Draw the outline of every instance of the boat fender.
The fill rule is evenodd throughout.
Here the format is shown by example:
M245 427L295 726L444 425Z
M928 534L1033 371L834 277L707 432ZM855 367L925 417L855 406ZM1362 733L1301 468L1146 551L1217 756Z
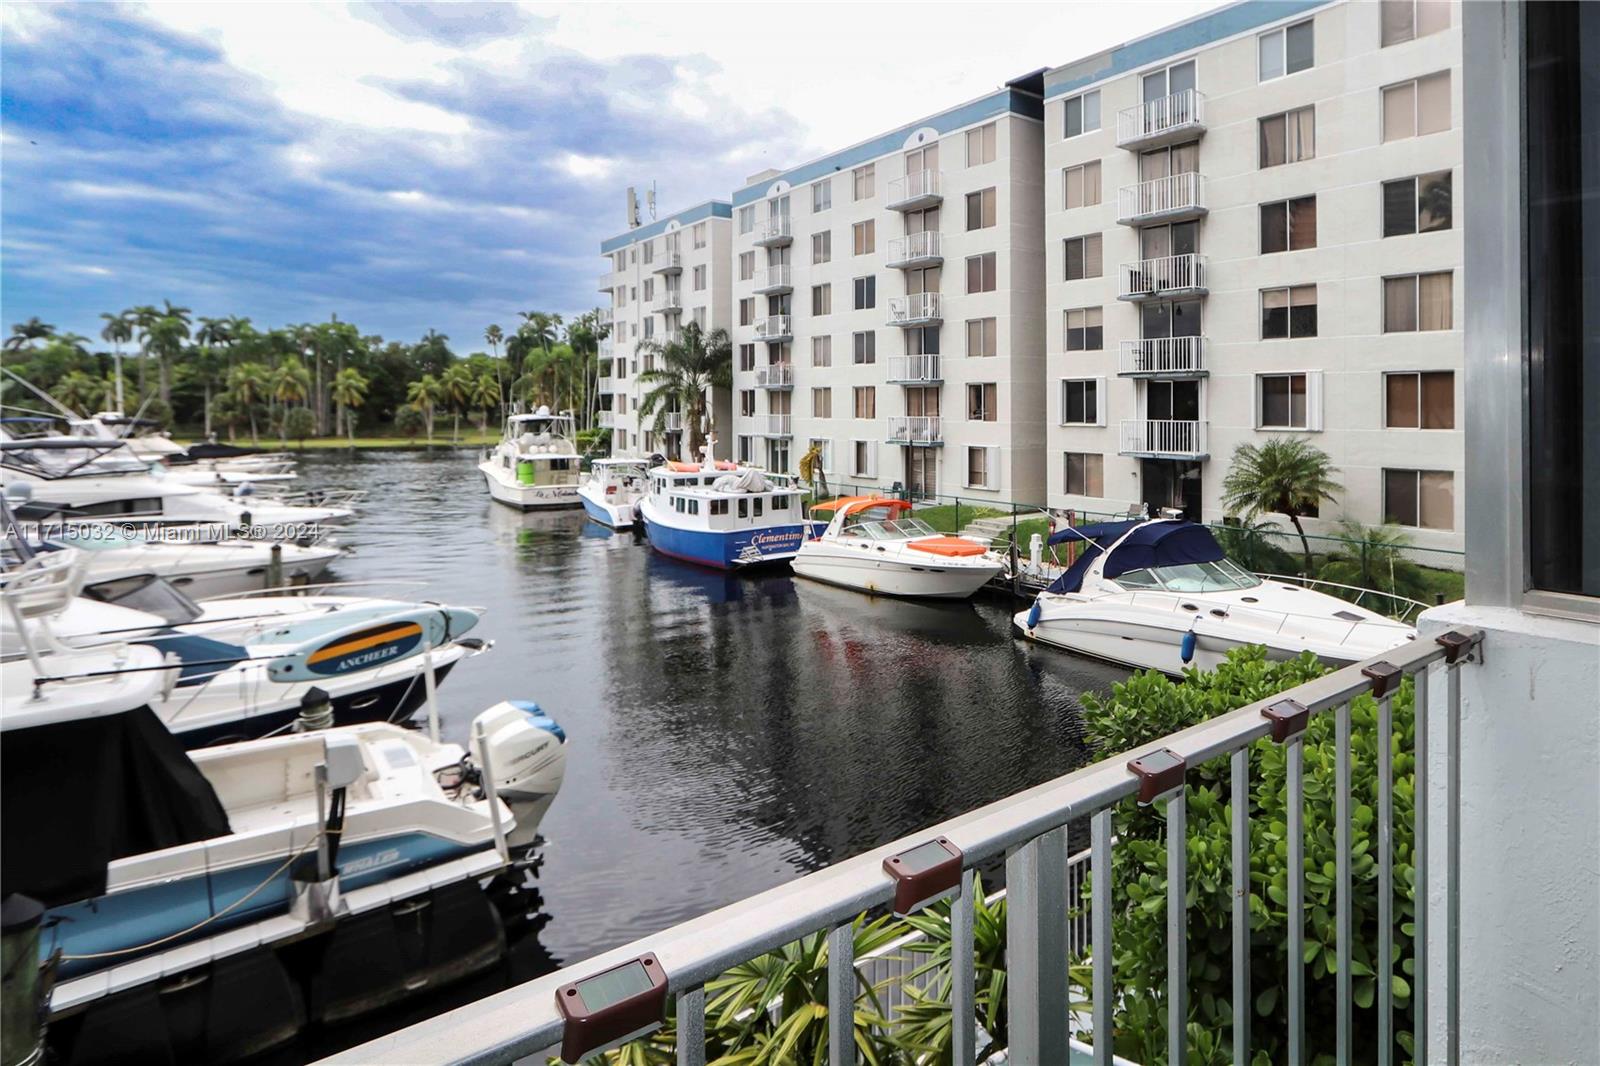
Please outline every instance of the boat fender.
M1030 631L1037 627L1041 616L1041 604L1036 600L1028 612L1027 621L1027 627Z
M1195 654L1197 639L1195 632L1191 628L1183 636L1181 644L1181 659L1186 664L1191 663Z

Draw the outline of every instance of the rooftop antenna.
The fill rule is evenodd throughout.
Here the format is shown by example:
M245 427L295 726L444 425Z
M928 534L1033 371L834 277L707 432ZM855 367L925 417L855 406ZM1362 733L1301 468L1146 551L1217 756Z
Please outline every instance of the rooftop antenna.
M636 228L641 224L640 222L638 202L634 187L628 186L626 192L626 220L629 228Z
M652 184L646 195L647 208L652 221L656 220L657 215L656 206L656 193L655 182L652 180Z

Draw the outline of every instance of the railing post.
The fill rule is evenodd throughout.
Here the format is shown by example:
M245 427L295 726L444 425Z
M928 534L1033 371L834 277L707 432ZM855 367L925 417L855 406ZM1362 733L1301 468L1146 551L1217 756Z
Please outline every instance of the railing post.
M1067 1057L1068 998L1065 934L1066 826L1046 832L1012 852L1006 859L1007 905L1007 987L1009 1010L1010 1062L1016 1066L1056 1066Z
M1391 753L1392 733L1392 695L1384 695L1378 702L1377 732L1379 885L1378 913L1379 935L1375 969L1377 986L1378 1028L1378 1066L1391 1066L1394 1040L1392 1001L1393 903L1392 813L1393 761Z
M1414 724L1413 853L1413 1015L1414 1019L1413 1036L1414 1061L1422 1066L1428 1064L1428 986L1429 930L1428 913L1430 909L1428 872L1432 857L1428 832L1428 808L1431 801L1428 766L1429 672L1426 667L1414 676L1413 717Z
M705 989L701 986L678 993L676 999L675 1019L677 1044L676 1051L677 1066L705 1066L706 1060L705 1031Z
M1351 780L1351 703L1347 700L1336 709L1336 775L1335 796L1336 818L1336 934L1337 941L1336 996L1336 1066L1349 1066L1351 1059L1351 1031L1353 1000L1352 985L1353 944L1352 933L1350 796Z
M1288 884L1287 918L1289 927L1287 962L1288 968L1288 1066L1302 1066L1306 1062L1304 1041L1305 975L1304 948L1304 761L1303 736L1294 736L1287 741L1285 750L1287 788Z
M854 954L854 926L852 922L846 922L830 930L828 944L828 1011L829 1061L833 1064L853 1064L856 1060L854 1046L854 1007L857 985Z
M961 887L951 904L952 991L951 996L952 1024L952 1066L972 1066L976 1059L975 1008L974 909L976 903L974 872L970 869L963 871Z
M1249 917L1250 879L1249 792L1248 747L1232 752L1230 786L1231 799L1232 941L1233 988L1232 993L1233 1058L1235 1066L1249 1066L1250 1054L1251 985L1250 976L1250 926Z
M1187 786L1182 786L1166 803L1167 839L1167 862L1168 1036L1168 1062L1174 1064L1187 1063L1186 1023L1188 1003L1187 970Z
M1113 1054L1113 1020L1112 887L1112 810L1106 807L1091 817L1091 890L1092 912L1091 956L1093 975L1092 1003L1094 1038L1094 1060L1097 1066L1111 1066Z

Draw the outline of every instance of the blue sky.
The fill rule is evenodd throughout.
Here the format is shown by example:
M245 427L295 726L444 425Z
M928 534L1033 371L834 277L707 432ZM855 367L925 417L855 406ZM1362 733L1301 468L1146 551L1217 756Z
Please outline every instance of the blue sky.
M1215 3L984 5L950 59L951 18L912 19L897 5L671 5L5 4L0 17L0 301L6 326L31 316L97 337L100 312L169 298L207 315L247 314L261 324L322 320L334 312L370 333L410 340L435 327L461 352L480 347L483 327L531 308L571 313L597 304L598 241L621 230L624 186L656 184L663 212L727 195L753 171L794 163L987 91L1020 72L1068 60L1212 7Z

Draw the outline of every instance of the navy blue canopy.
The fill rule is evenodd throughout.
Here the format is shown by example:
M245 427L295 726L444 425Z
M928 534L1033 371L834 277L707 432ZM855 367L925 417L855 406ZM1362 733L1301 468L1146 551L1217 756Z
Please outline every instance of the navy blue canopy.
M1103 568L1103 574L1108 580L1134 570L1222 560L1226 555L1206 527L1195 523L1171 521L1130 521L1077 527L1052 533L1051 543L1086 538L1092 542L1079 559L1048 588L1052 592L1077 592L1081 587L1083 578L1095 560L1116 544L1115 550Z
M1055 531L1049 536L1048 543L1052 545L1070 541L1080 542L1088 540L1104 542L1102 546L1108 545L1136 526L1143 523L1143 518L1123 521L1100 523L1064 527Z

